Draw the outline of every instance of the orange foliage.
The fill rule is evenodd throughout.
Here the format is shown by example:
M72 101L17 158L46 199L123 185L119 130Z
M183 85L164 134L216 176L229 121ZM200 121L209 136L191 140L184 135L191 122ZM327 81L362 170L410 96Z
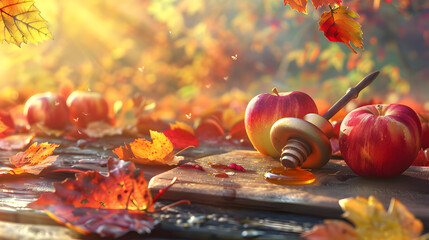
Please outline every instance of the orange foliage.
M319 30L323 31L325 36L332 42L342 42L346 44L354 53L357 53L350 44L349 41L355 46L363 49L362 32L361 28L359 23L354 20L354 18L358 18L360 16L358 14L350 10L345 6L340 6L335 8L328 12L322 13L321 19L319 23Z
M115 149L112 151L121 159L126 160L130 160L140 164L163 165L176 165L184 157L179 157L174 154L173 150L174 148L172 142L162 133L154 131L150 131L152 142L150 142L145 139L137 139L133 142L129 143L125 143L125 145Z
M34 175L38 175L42 170L48 167L55 161L58 156L51 156L56 147L60 146L56 144L42 143L39 146L36 141L28 148L24 152L20 152L15 155L10 157L9 160L12 165L17 168L10 170L9 174L16 174L29 173Z

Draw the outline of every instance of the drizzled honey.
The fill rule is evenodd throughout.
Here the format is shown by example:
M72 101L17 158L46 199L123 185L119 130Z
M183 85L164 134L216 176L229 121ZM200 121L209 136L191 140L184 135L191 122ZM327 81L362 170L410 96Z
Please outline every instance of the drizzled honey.
M278 167L272 169L264 174L264 176L265 180L271 183L282 185L300 185L309 184L315 181L315 175L312 173L306 170L299 168L292 169L288 169L283 167Z

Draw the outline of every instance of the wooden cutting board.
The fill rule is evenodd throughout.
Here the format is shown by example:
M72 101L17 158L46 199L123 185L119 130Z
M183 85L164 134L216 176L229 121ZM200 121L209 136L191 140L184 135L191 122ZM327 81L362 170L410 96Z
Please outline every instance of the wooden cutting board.
M402 202L408 209L428 227L429 223L429 167L411 167L399 177L388 179L368 179L360 177L353 173L342 160L332 160L322 168L312 171L316 177L316 181L307 185L278 185L266 182L263 174L274 167L279 167L280 163L272 158L262 155L255 151L235 151L229 153L201 158L193 162L205 167L205 171L193 169L176 168L156 176L149 182L149 187L153 193L157 193L159 189L166 187L175 176L179 180L166 192L163 198L174 200L188 199L192 202L230 206L238 206L271 210L333 218L340 217L342 213L338 203L340 199L359 196L365 197L374 196L382 202L387 209L389 205L391 198L395 198ZM218 178L213 175L222 170L211 168L210 165L217 164L228 164L235 163L243 166L247 170L243 172L236 172L227 178Z

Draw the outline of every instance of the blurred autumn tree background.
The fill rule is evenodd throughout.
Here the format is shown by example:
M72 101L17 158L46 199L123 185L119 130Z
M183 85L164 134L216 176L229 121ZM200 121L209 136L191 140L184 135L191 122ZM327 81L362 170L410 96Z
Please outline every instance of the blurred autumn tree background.
M355 54L344 44L329 42L318 29L318 23L321 13L330 9L325 7L315 10L312 6L307 8L308 15L296 12L279 0L260 0L246 1L224 0L209 1L193 0L124 0L120 2L109 0L36 0L36 6L47 21L54 40L48 40L35 45L22 44L21 48L4 43L0 45L0 77L2 85L0 92L0 106L4 109L22 103L32 94L48 91L61 92L64 96L76 89L102 92L113 106L117 106L139 93L154 105L160 116L166 120L183 119L188 112L198 116L221 107L229 107L242 114L248 100L259 93L270 92L275 85L280 91L302 90L315 98L325 99L330 104L336 101L346 90L372 71L381 70L381 75L368 91L363 92L361 98L369 99L375 97L387 102L396 102L408 97L423 103L429 101L428 91L429 87L429 2L412 0L355 0L342 2L361 16L356 20L362 25L364 49Z

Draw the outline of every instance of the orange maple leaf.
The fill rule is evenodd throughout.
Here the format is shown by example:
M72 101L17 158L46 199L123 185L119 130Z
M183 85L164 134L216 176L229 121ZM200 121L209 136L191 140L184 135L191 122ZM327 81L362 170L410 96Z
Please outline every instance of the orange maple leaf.
M42 143L39 146L36 141L28 148L24 152L20 152L15 155L10 157L9 160L10 162L15 168L9 171L9 174L18 174L29 173L34 175L38 175L42 170L49 166L55 161L58 156L51 156L56 147L60 146L56 144Z
M319 30L323 31L325 36L329 41L334 42L342 42L346 44L354 53L357 53L350 44L350 42L355 46L363 49L362 31L359 23L354 19L359 17L358 14L350 10L345 6L340 6L323 13L319 22Z
M40 11L34 6L34 0L2 0L0 3L0 12L1 16L0 25L0 41L5 41L9 43L13 43L20 47L21 42L28 43L28 42L37 43L49 39L53 39L47 27L46 22L40 15Z
M183 157L175 156L174 151L173 153L174 148L172 142L162 133L154 131L150 131L152 142L150 142L145 139L137 139L133 142L129 143L125 143L125 146L122 146L115 149L113 151L120 159L133 161L137 163L145 164L158 165L173 165L178 164L179 161L183 159Z
M301 12L307 14L307 0L284 0L284 5L285 5L289 4L291 8L299 12ZM327 6L331 4L336 4L341 5L342 1L343 0L312 0L312 2L314 6L316 9L323 5L327 5Z

